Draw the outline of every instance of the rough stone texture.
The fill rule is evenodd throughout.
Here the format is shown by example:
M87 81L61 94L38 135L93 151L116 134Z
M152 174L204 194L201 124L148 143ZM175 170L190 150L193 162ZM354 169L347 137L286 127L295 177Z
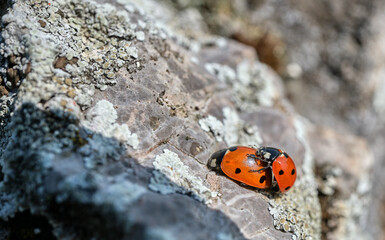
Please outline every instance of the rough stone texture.
M310 133L310 144L314 152L317 163L316 172L319 184L318 188L320 193L320 201L323 212L322 230L325 239L338 239L342 236L346 239L369 239L373 238L366 232L364 223L368 218L367 206L371 203L370 191L373 187L368 174L371 172L375 158L366 141L353 135L346 134L342 136L333 130L328 128L320 127L313 127Z
M381 205L380 200L385 198L382 194L385 180L383 176L385 154L383 146L384 140L383 104L384 66L383 34L380 29L384 27L384 12L385 6L383 1L373 1L369 4L364 0L335 2L321 1L315 4L304 1L288 1L285 5L278 1L267 1L260 5L258 10L252 12L254 24L263 25L282 39L286 46L285 73L290 78L287 82L288 95L298 111L315 123L327 126L335 130L316 130L312 135L312 148L315 153L317 169L323 169L319 177L327 180L320 185L328 185L331 177L337 179L335 184L336 192L328 196L328 204L322 204L324 214L328 219L330 226L323 236L327 239L375 239L381 237L381 219L379 215ZM293 66L299 66L301 75L294 75ZM274 8L274 11L267 15L265 10ZM339 174L335 166L341 169ZM321 198L323 193L321 188Z
M34 228L21 226L36 235L51 233L60 239L318 239L372 238L376 233L375 226L366 231L367 208L372 203L370 171L379 156L384 156L384 151L370 148L366 139L355 136L360 128L356 124L361 118L349 118L357 111L341 111L347 101L352 107L362 103L359 113L372 103L365 98L373 93L375 80L355 85L362 75L353 76L365 68L363 60L349 61L357 56L346 53L350 48L361 49L363 36L353 31L364 15L360 10L349 16L342 16L341 21L357 20L346 27L347 37L341 39L338 28L331 33L337 35L325 42L332 45L326 49L314 42L322 36L322 25L309 16L323 17L313 13L324 2L312 6L302 1L262 1L258 4L241 1L231 4L220 0L219 14L232 5L235 15L212 14L214 20L205 18L202 6L211 11L217 2L181 1L173 5L168 1L106 0L22 1L7 2L11 9L2 12L0 51L1 118L0 163L1 167L0 198L1 236L7 236L15 231L10 223L26 216L40 220ZM284 195L250 188L208 170L205 163L215 150L234 145L267 145L285 149L297 164L298 180L294 188ZM232 32L245 22L231 19L240 12L246 12L252 21L242 29L259 29L255 25L268 23L278 32L265 34L261 45L255 46L262 61L269 63L276 71L293 79L286 87L279 76L269 67L259 61L253 49L233 40L213 36L210 32L214 24L225 20L226 27L217 32L246 43L245 33ZM303 89L322 89L334 107L323 110L323 103L309 104L320 98L318 91L307 104L308 94L290 97L300 111L315 122L332 124L347 132L342 135L334 130L317 126L300 116L285 97L285 89L298 91L301 81L315 76L330 80L311 87L304 85ZM373 101L377 112L381 114L383 94L377 92ZM382 144L378 131L371 140L376 147ZM347 88L336 87L339 77L350 84ZM366 136L382 128L362 128ZM359 92L360 99L351 101L350 91ZM364 121L378 124L378 119L374 117ZM323 65L323 55L329 56L327 66ZM376 8L370 4L366 9L370 14ZM364 4L356 0L359 10ZM288 55L288 63L281 59ZM347 127L344 119L351 119ZM340 9L337 3L331 9ZM313 71L321 65L320 72ZM379 13L377 23L382 19Z
M384 1L378 0L369 2L360 0L348 1L325 1L311 2L299 0L282 1L278 0L268 1L176 1L163 0L178 9L182 15L197 10L201 16L203 29L207 34L214 33L240 41L255 48L261 61L267 63L285 79L285 89L289 98L298 112L302 114L316 124L326 126L327 128L312 127L311 140L311 148L314 153L320 187L319 191L323 210L324 221L333 218L328 229L324 229L322 237L326 239L350 239L360 237L360 239L382 239L385 220L384 213L384 166L385 152L383 147L385 143L384 109L384 61L385 57L384 38ZM330 216L329 212L335 212L336 205L331 202L338 202L339 208L344 210ZM324 193L329 194L325 203ZM368 189L361 194L359 189ZM339 184L346 184L342 190ZM350 195L341 194L339 190ZM354 208L356 204L362 208Z

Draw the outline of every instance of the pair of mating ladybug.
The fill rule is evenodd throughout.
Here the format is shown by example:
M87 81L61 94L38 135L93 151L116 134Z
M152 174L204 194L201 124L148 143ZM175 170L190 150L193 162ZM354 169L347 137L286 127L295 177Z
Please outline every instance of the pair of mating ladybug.
M275 191L286 192L293 186L296 179L296 168L293 160L288 155L288 154L277 148L267 147L254 148L241 146L235 146L229 148L223 149L216 152L211 156L207 164L208 168L212 170L221 171L226 174L230 178L251 186L262 189L272 188Z

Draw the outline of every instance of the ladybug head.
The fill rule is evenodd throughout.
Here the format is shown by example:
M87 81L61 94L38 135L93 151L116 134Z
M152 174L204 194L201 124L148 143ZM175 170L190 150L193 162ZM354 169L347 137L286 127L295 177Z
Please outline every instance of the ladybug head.
M270 147L261 147L257 149L257 156L258 156L264 159L272 162L273 161L281 154L281 151L279 149Z
M264 156L267 151L267 147L259 147L257 150L256 154L258 155L256 156Z

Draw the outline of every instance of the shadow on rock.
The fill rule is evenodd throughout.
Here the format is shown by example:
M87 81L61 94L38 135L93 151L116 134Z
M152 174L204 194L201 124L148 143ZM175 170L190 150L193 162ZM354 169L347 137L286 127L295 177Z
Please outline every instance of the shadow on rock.
M4 222L3 226L12 236L12 232L20 230L9 226L16 221L24 221L24 217L20 218L20 208L33 213L29 218L37 220L44 216L52 226L54 235L59 238L93 239L222 239L226 237L233 239L244 239L238 228L223 213L210 209L204 204L186 195L176 194L163 195L149 190L148 186L153 170L139 165L136 159L127 157L128 148L116 139L103 136L84 127L79 119L70 113L55 109L41 110L31 103L26 103L14 113L5 127L2 142L4 147L1 151L1 163L4 176L0 186L1 190L0 201L0 215ZM41 234L42 239L50 239L51 235L42 231L51 231L49 226L41 227L35 225L34 234Z

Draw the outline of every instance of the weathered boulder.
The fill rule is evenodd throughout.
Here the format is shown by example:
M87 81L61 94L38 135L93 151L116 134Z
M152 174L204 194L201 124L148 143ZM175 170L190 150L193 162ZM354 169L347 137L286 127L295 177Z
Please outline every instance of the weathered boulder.
M45 219L47 228L34 227L33 234L40 238L48 231L60 239L319 239L321 235L321 211L314 168L314 159L325 162L338 158L338 148L328 151L330 158L319 153L330 147L321 141L332 141L331 145L345 146L347 152L356 147L362 150L354 161L358 162L360 156L366 158L365 175L373 162L367 146L354 138L352 143L332 134L331 138L318 133L318 128L299 115L285 97L283 81L269 67L259 61L253 49L237 42L205 34L205 25L198 12L192 10L185 17L184 25L173 24L176 19L183 19L178 11L167 5L153 1L120 0L116 1L20 1L8 2L10 8L2 18L2 35L0 47L1 97L0 162L2 173L0 185L0 216L4 222L3 237L12 234L13 229L7 226L8 222L17 220L28 211L33 217ZM267 145L284 149L297 163L298 181L287 194L278 194L246 187L222 175L209 171L205 165L213 151L232 145ZM357 179L357 167L351 169L354 180L338 179L349 187L340 189L334 184L322 186L321 192L327 196L337 190L346 201L362 179ZM338 176L338 165L331 173L323 169L326 178ZM191 24L188 19L197 19L197 25Z
M372 1L354 0L306 2L301 0L278 1L232 1L224 0L207 2L203 1L164 1L180 11L179 16L191 16L195 9L202 17L194 19L205 33L214 33L237 40L255 48L261 61L268 64L283 77L288 97L298 112L316 124L326 126L326 128L315 126L316 131L311 134L311 147L314 153L320 187L320 197L323 198L326 190L328 199L339 203L345 210L336 214L344 217L330 217L333 226L322 230L324 239L377 239L383 236L385 196L383 190L385 185L384 170L385 151L383 147L385 143L384 107L385 73L384 61L385 57L384 38L384 1L378 0ZM325 222L330 221L328 212L335 212L335 204L324 204L321 198L321 204ZM348 157L344 155L347 145L357 151L347 151ZM337 188L350 195L341 195L338 190L332 188ZM352 171L351 167L357 170L362 163L361 171ZM358 197L353 201L347 200Z

